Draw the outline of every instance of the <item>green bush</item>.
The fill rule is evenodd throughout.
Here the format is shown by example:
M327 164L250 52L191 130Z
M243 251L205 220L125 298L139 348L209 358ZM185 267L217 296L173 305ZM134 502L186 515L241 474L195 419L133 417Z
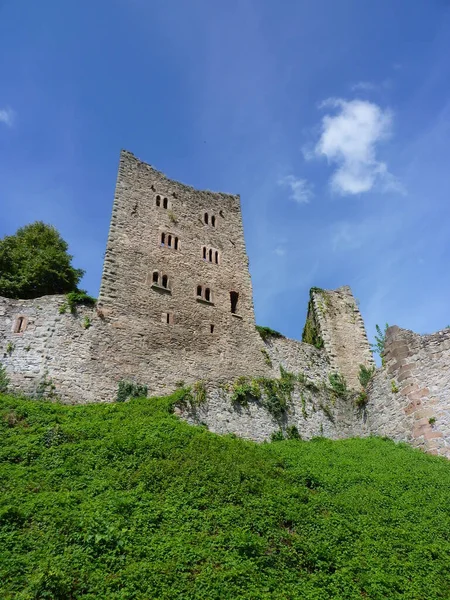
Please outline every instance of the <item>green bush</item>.
M350 439L335 441L319 438L309 442L279 441L274 444L257 444L230 436L216 436L202 427L191 427L170 412L180 390L170 398L141 398L125 403L72 406L0 396L0 438L1 489L0 508L0 599L18 599L199 600L285 600L341 600L447 600L450 588L450 462L381 438ZM13 413L26 419L11 427L7 417Z
M139 384L130 381L124 380L120 380L118 386L118 390L116 398L116 402L124 402L132 398L146 397L148 392L147 386Z

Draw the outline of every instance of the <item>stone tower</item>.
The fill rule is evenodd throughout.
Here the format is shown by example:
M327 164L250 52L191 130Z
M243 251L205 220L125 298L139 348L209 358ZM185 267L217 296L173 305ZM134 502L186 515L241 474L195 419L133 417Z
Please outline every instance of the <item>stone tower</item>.
M98 304L99 311L115 335L106 335L112 347L111 361L120 356L114 371L122 377L132 377L146 383L154 393L167 391L180 380L211 379L219 380L242 374L262 374L267 371L261 351L262 342L255 328L252 290L244 239L239 196L197 190L169 179L127 151L122 150Z

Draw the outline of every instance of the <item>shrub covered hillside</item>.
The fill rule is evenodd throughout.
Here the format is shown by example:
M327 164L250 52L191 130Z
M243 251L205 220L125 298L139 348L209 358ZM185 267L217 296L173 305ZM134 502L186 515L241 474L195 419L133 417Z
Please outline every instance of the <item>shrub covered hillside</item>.
M190 427L170 413L175 398L135 400L122 404L69 407L42 401L26 401L4 396L0 397L1 423L0 598L5 599L233 599L430 599L450 598L450 463L383 439L356 439L334 442L319 438L307 443L296 439L260 445L227 436L221 438L200 427Z

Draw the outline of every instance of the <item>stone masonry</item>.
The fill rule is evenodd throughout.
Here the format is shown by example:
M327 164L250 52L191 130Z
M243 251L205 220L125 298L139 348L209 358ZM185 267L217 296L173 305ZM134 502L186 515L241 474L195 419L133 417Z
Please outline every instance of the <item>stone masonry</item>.
M169 178L124 150L121 155L99 299L95 307L79 305L73 313L67 310L65 296L49 296L31 300L0 299L0 363L6 370L11 391L50 397L69 403L110 402L116 399L118 383L123 379L147 385L150 396L171 393L180 385L203 381L207 389L207 403L199 407L179 409L180 416L191 422L202 422L218 433L230 432L255 440L269 439L273 432L295 426L305 440L321 434L335 439L352 436L386 435L398 441L408 441L420 448L450 457L450 329L427 337L391 327L386 340L385 367L378 370L367 388L367 405L357 408L355 400L360 390L359 371L361 363L370 369L374 364L361 315L349 287L326 291L313 287L306 321L316 337L313 344L269 336L264 342L255 328L252 291L243 231L239 196L194 189ZM287 412L281 421L273 418L259 401L240 408L229 401L233 384L240 376L278 378L281 369L296 376L296 383ZM337 373L345 378L349 392L337 396L329 380Z

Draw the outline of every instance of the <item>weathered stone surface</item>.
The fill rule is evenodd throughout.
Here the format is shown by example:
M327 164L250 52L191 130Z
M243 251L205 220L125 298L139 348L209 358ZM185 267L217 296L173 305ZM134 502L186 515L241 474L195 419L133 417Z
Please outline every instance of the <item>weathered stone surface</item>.
M358 377L361 363L368 368L375 365L362 318L353 294L348 286L344 286L336 290L312 290L310 308L315 313L307 316L313 319L323 340L325 350L329 357L332 368L344 376L349 386L354 389L359 389L360 385Z
M264 343L255 329L252 293L238 196L199 191L171 180L127 152L122 151L99 300L96 307L79 306L74 314L60 311L66 300L64 296L49 296L32 300L0 299L0 361L6 368L12 391L55 397L65 402L109 402L115 399L119 380L128 379L148 386L150 396L171 393L182 381L188 384L200 380L207 382L208 402L195 410L179 410L180 416L192 422L205 422L212 431L235 434L259 441L269 439L273 432L295 425L304 439L322 435L336 439L351 436L380 435L407 442L430 452L450 457L450 329L423 337L395 326L388 329L385 347L385 368L378 370L367 388L367 405L359 410L355 406L356 391L341 398L330 390L330 374L340 372L353 390L361 389L358 377L360 365L374 365L361 316L350 288L312 291L308 315L323 340L323 348L283 338L271 338ZM232 406L230 387L239 375L279 377L280 368L300 376L284 419L279 423L257 400L245 407Z

